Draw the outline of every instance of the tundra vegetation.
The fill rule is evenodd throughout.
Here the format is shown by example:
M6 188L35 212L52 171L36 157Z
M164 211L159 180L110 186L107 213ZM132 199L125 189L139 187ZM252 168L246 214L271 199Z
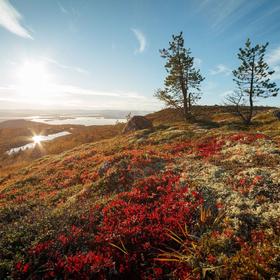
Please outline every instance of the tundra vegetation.
M279 247L280 183L279 164L280 124L273 114L274 109L261 109L249 128L239 123L224 107L195 108L200 115L204 114L208 122L186 123L175 110L166 110L146 116L155 123L153 130L143 130L78 146L71 150L55 155L49 155L38 160L1 178L0 197L0 278L25 279L196 279L262 279L279 278Z

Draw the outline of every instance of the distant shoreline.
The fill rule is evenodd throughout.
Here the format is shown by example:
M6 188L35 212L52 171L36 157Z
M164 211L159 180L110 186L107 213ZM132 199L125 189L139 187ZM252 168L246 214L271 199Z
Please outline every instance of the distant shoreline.
M0 124L7 121L22 121L20 120L30 121L36 123L38 123L50 125L82 125L86 126L99 125L113 125L119 122L125 122L126 120L127 119L119 118L107 118L100 116L89 116L76 116L68 116L70 117L63 116L55 117L57 116L49 117L39 116L35 116L33 117L25 117L21 118L15 117L10 117L4 118L0 117Z

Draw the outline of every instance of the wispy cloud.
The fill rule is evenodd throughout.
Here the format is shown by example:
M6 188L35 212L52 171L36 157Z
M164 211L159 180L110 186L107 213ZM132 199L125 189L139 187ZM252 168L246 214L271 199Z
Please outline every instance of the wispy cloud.
M220 93L220 97L224 98L228 96L233 94L235 92L232 90L227 90L225 91Z
M144 33L137 29L131 28L131 30L134 34L136 38L138 41L139 45L138 49L135 50L135 53L143 53L146 48L147 42L146 38L144 34Z
M272 74L272 79L275 80L280 80L280 66L274 66L273 69L275 71L273 75Z
M218 65L214 68L215 69L210 70L210 74L212 75L216 75L220 74L225 75L227 76L231 74L232 70L228 67L226 65L220 64Z
M9 86L0 86L0 91L6 91L15 90L16 87L11 85L7 85Z
M198 12L206 14L210 20L210 24L212 29L219 33L224 31L235 23L239 21L244 19L248 22L250 14L264 4L265 0L254 1L240 0L202 0L199 7Z
M90 97L91 96L114 97L118 98L141 99L146 99L146 97L135 92L131 91L109 90L99 90L77 86L69 84L49 84L45 89L45 93L46 93L50 96L59 96L63 97L68 96L86 96ZM3 92L12 92L16 94L17 93L21 91L21 86L14 84L15 85L0 86L0 91ZM30 93L26 93L27 95Z
M108 90L98 90L91 88L85 88L80 86L68 84L52 84L45 88L43 93L38 92L30 98L30 92L23 93L19 85L12 85L0 87L0 101L5 102L5 106L9 106L13 108L15 105L20 108L34 108L34 106L38 106L38 108L46 107L55 108L63 107L68 108L89 108L96 108L136 110L139 109L139 105L141 102L141 109L146 110L157 110L161 108L161 104L153 98L144 96L132 91ZM0 107L4 105L1 102Z
M214 12L215 19L212 26L215 28L217 28L227 20L231 17L234 16L238 18L238 15L235 15L236 13L242 6L244 2L244 0L236 0L232 1L220 1L217 3L216 1L216 9Z
M275 65L271 67L271 68L274 72L271 77L271 80L275 81L279 81L280 79L280 65Z
M21 37L26 38L33 39L31 35L27 29L23 27L21 23L22 15L10 4L8 0L0 0L0 25L7 29L9 31Z
M195 57L194 60L194 66L196 67L200 67L202 63L202 59Z
M69 14L69 11L58 1L57 3L59 8L61 12L65 14Z
M80 9L81 9L84 3L82 0L80 5L79 3L79 9L74 8L70 3L65 1L63 5L60 1L57 1L57 4L59 9L61 13L65 15L65 17L67 20L68 24L68 28L70 32L77 33L79 30L79 24L78 24L81 17Z
M279 47L275 49L270 52L267 57L267 61L269 65L275 65L279 63L280 65L280 47Z
M280 47L278 47L274 49L267 55L267 60L266 60L269 66L271 66L272 70L276 71L273 73L272 78L274 80L280 80Z
M278 14L280 10L280 6L278 1L278 6L275 5L277 5L277 1L274 5L267 10L262 11L262 14L255 19L256 20L251 21L251 24L247 27L250 27L250 25L254 26L258 26L259 29L260 25L264 25L261 27L265 27L265 29L269 28L269 27L265 25L265 20L269 17L271 17L275 15L273 14ZM274 27L278 25L276 24L272 26Z
M53 64L58 67L64 69L68 70L75 71L82 74L88 74L90 73L86 70L82 68L73 66L66 65L61 63L54 59L47 57L42 57L42 60L46 61L45 62Z
M137 94L138 93L132 92L125 92L117 90L113 91L103 91L91 89L88 89L81 87L70 85L53 85L50 89L51 91L56 92L60 92L66 94L74 95L95 96L112 97L125 98L142 99L145 97Z

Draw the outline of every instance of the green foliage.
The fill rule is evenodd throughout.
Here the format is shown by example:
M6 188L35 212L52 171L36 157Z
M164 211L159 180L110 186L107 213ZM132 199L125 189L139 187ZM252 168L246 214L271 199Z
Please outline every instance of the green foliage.
M253 116L254 105L254 101L259 97L264 98L273 97L277 96L279 89L277 87L275 82L271 82L270 77L274 72L270 70L268 64L264 60L265 53L267 48L268 44L262 45L251 46L251 42L248 38L246 42L244 48L239 48L238 58L241 63L237 69L233 71L234 79L233 79L237 86L236 91L228 96L227 99L230 103L236 105L236 110L242 119L246 124L250 124Z
M168 49L164 49L160 50L161 57L167 60L166 61L165 68L168 74L165 80L165 89L159 89L155 94L156 97L165 102L167 106L170 106L182 110L184 114L185 119L188 119L192 106L197 100L201 98L200 85L204 79L200 73L200 70L195 69L194 64L194 57L192 57L190 49L186 49L184 46L184 41L183 34L182 32L178 35L172 35L172 40L169 44Z

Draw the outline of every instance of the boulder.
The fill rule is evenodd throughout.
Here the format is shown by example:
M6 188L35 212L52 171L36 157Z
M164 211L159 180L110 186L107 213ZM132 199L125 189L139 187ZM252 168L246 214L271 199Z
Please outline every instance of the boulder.
M274 114L275 117L279 120L280 120L280 111L275 111Z
M133 116L127 123L123 130L123 133L145 129L148 129L153 128L153 125L151 121L146 118L142 116Z

